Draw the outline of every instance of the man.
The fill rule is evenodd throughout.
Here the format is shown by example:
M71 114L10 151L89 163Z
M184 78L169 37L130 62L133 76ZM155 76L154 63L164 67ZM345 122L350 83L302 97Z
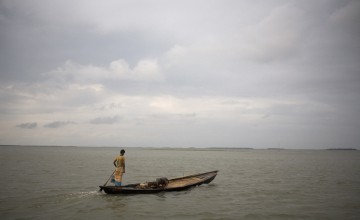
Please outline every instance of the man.
M122 149L119 156L117 156L113 162L114 166L116 167L115 170L115 186L121 186L122 182L122 177L125 172L125 156L124 158L125 151L126 150Z

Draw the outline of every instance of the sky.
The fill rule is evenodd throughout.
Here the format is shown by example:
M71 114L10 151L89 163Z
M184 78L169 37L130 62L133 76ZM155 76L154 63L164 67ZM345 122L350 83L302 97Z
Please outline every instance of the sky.
M0 144L86 146L155 147L230 147L310 149L337 148L360 148L360 1L356 0L194 0L54 0L50 1L30 0L0 0Z

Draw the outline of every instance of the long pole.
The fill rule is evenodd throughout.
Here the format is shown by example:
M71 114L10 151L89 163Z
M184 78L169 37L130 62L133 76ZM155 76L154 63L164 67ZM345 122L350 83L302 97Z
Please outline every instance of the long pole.
M112 174L110 176L108 180L107 180L103 186L104 188L108 182L111 178L115 172L115 169ZM102 189L101 187L99 191L100 191L101 193Z

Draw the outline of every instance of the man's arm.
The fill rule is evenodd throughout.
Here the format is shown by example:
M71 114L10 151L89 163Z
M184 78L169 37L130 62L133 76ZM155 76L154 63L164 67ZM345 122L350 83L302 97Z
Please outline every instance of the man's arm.
M116 168L116 158L113 162L113 163Z
M123 169L123 173L125 173L125 161L124 159Z

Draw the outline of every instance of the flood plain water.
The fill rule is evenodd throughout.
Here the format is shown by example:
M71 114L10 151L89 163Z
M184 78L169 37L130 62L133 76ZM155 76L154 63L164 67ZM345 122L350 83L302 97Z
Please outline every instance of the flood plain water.
M360 219L360 151L292 150L183 149L154 149L126 148L126 173L123 180L125 184L139 182L151 181L163 176L171 178L219 169L218 175L212 183L180 192L170 192L151 195L108 195L98 191L98 186L104 184L114 169L112 163L120 148L55 147L21 146L0 146L1 183L0 199L0 219Z

